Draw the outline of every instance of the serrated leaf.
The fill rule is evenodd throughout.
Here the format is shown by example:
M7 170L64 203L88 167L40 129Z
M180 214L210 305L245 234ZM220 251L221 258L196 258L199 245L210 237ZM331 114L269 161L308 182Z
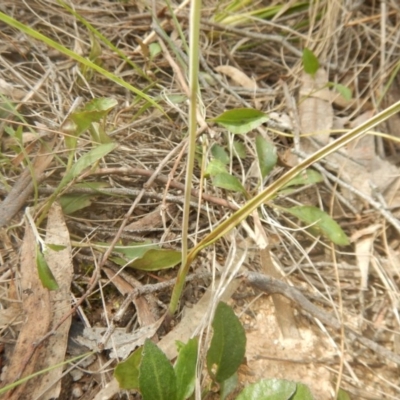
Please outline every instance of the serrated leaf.
M220 302L217 307L212 325L213 329L213 335L209 349L207 353L207 368L210 375L214 380L220 383L231 377L237 370L244 359L246 343L246 337L245 332L238 318L233 311L227 304Z
M246 192L243 186L239 180L234 176L230 174L225 172L226 173L220 173L216 175L212 178L212 182L215 187L217 187L231 191L242 193L246 194Z
M233 133L238 134L245 134L252 130L257 128L268 120L268 116L264 113L258 110L249 108L240 108L236 109L230 110L223 113L210 121L215 122L223 126L228 130Z
M233 155L240 158L241 159L245 159L247 156L246 146L241 142L239 141L235 141L234 140L233 145L234 150Z
M128 390L139 390L139 368L142 358L142 354L143 346L133 352L126 360L119 363L116 367L114 371L114 375L117 380L119 384L120 388Z
M181 252L179 251L163 249L151 249L146 252L141 258L138 258L128 264L129 267L144 271L156 271L175 267L175 266L181 262L182 256Z
M258 162L260 168L261 174L263 179L270 173L275 166L277 162L277 157L276 148L271 141L267 140L260 135L256 136L256 147Z
M312 169L308 169L301 172L294 178L282 187L285 188L292 186L302 185L306 185L323 182L323 177L319 172Z
M319 62L317 58L311 50L307 48L304 48L303 51L302 57L303 67L305 72L310 75L315 75L319 68Z
M252 384L248 385L239 395L235 400L289 400L296 390L296 384L293 382L277 379L264 379Z
M50 290L57 290L59 287L57 282L46 261L43 254L37 245L36 250L36 264L39 278L43 286L44 287Z
M211 153L214 158L220 161L224 164L228 164L230 162L230 158L228 154L225 149L222 146L215 144L211 147Z
M148 339L146 339L143 350L142 361L139 368L139 385L143 400L176 400L176 378L174 370L168 359L162 351L153 343Z
M283 210L295 216L302 221L308 225L312 225L312 228L329 239L335 244L344 246L350 244L349 239L339 225L326 213L318 208L311 206L298 206Z
M198 338L194 338L189 340L187 344L180 347L177 359L174 368L177 381L177 393L176 400L184 400L188 398L193 394L195 386L196 372L197 361L198 351Z
M314 398L308 386L305 385L301 383L297 383L297 387L296 392L293 397L290 398L290 400L314 400Z
M225 164L221 161L217 159L212 159L208 164L205 173L205 177L212 177L217 175L221 173L227 173L227 169Z

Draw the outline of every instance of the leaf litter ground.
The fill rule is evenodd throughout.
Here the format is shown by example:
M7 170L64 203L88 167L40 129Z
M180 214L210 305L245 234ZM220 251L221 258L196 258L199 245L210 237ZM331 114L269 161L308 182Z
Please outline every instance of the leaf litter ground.
M163 250L179 251L187 126L185 47L164 3L156 3L159 23L151 25L151 3L74 2L69 6L129 58L126 61L98 38L69 11L54 1L3 2L0 11L35 29L151 96L165 113L100 74L91 71L52 48L2 23L1 73L1 192L4 200L0 207L3 383L15 380L19 373L13 365L25 365L23 376L85 352L100 343L110 324L118 325L104 352L83 364L86 373L76 369L23 385L12 396L25 397L34 390L38 398L51 383L62 382L48 397L93 399L96 396L114 397L117 389L108 369L115 365L115 357L123 358L147 337L155 338L171 360L176 355L175 340L185 341L204 322L202 328L210 326L210 303L214 295L206 288L219 286L227 288L224 299L231 299L247 333L247 364L240 369L241 385L264 378L286 378L307 383L317 398L331 398L337 382L356 399L399 398L398 365L380 349L360 344L360 337L381 346L398 358L399 329L398 307L399 243L398 146L396 140L400 124L398 115L388 120L378 131L392 137L369 135L314 167L324 178L322 183L294 186L213 248L205 249L192 267L180 313L171 332L156 332L170 297L171 281L176 276L176 269L145 271L127 267L133 246L160 246ZM344 130L366 121L373 113L400 100L400 81L397 75L399 10L394 0L381 10L369 1L352 9L321 1L318 6L293 9L278 2L279 10L271 19L259 19L262 9L255 5L224 14L220 5L209 2L203 8L200 88L205 117L211 119L233 108L252 107L264 111L271 118L257 130L277 148L278 164L262 184L266 185L300 160L303 153L312 153ZM35 221L64 178L68 163L67 139L73 130L66 123L69 114L95 98L117 99L117 105L100 124L80 136L72 160L74 164L95 146L108 140L119 145L61 189L63 212L54 207L42 223L38 235L57 235L48 222L60 225L59 236L48 240L58 246L69 235L65 249L49 252L46 259L56 277L62 268L73 274L72 286L66 277L59 281L64 290L62 300L41 297L41 282L30 272L36 239L23 218L27 206L34 210ZM201 170L210 159L213 144L227 151L233 146L244 153L242 157L229 156L229 172L233 173L250 194L259 191L254 133L232 137L216 124L205 124L198 151L202 147L204 165L200 159L194 177L191 237L197 240L244 202L244 196L216 188L209 179L201 179ZM327 315L341 322L347 328L335 329L305 307L305 304L265 295L246 284L226 283L230 275L223 274L240 266L242 271L257 269L298 289ZM351 238L351 245L334 247L322 235L315 238L297 219L281 210L302 205L325 209ZM22 350L15 344L27 335L30 345L42 340L54 328L58 337L56 352ZM301 57L303 47L311 48L322 65L313 79L302 71ZM65 290L78 308L69 335L58 325L64 318L67 324L69 306L65 305ZM188 27L188 7L184 4L175 12L185 35ZM117 234L117 246L104 263L104 253ZM124 298L135 289L144 294L125 303ZM127 219L126 214L137 196L143 196ZM286 326L276 315L289 316L291 323ZM144 185L158 168L153 185ZM352 88L350 100L340 87ZM358 336L351 336L346 329L351 328ZM64 262L56 261L61 250ZM223 275L213 284L213 276Z

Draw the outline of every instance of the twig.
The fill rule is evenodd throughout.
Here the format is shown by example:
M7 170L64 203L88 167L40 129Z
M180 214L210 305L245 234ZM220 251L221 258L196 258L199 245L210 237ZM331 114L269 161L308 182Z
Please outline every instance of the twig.
M311 303L298 289L290 286L283 282L255 272L246 272L241 275L247 280L247 282L251 285L258 288L267 293L272 294L278 293L295 302L305 311L325 324L335 329L341 330L341 324L334 316ZM400 356L373 341L358 334L346 326L344 330L348 337L352 340L356 340L363 345L383 357L390 360L399 365L400 365Z

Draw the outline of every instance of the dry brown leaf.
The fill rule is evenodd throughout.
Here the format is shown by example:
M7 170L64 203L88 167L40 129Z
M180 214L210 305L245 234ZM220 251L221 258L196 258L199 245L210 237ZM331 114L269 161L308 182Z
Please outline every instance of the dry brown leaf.
M54 157L55 152L51 152L55 143L56 138L55 135L52 141L42 144L33 164L33 168L26 167L9 193L0 206L0 228L6 226L20 209L31 194L33 192L34 184L38 185L43 178L43 173L50 164Z
M45 254L45 258L60 288L51 292L43 286L38 276L36 264L36 244L31 228L27 226L22 250L21 263L21 282L23 305L26 317L11 359L11 364L7 372L7 382L11 382L17 379L22 366L26 366L23 372L23 377L60 363L65 359L71 316L67 317L57 331L35 350L29 362L26 357L31 354L36 342L40 341L47 333L55 329L71 308L70 301L70 289L73 273L72 259L69 233L64 220L61 207L55 202L49 212L46 230L46 243L65 246L63 250L55 251L48 248ZM61 387L60 379L63 371L62 367L39 376L18 387L15 392L11 395L10 399L31 399L38 398L45 400L58 397Z
M145 296L147 297L141 296L133 298L133 303L135 306L138 318L138 321L141 327L145 327L154 323L155 323L158 318L158 314L156 317L152 312L152 308L147 299L151 297L153 304L157 300L151 295ZM119 275L109 268L103 266L103 270L113 284L118 290L122 295L127 295L131 293L135 287L143 286L139 281L130 276L130 281L135 283L136 286L133 286Z
M247 89L256 90L257 88L257 84L254 80L250 78L243 72L235 67L226 65L222 65L215 68L216 71L223 74L227 76L239 85Z
M330 100L330 92L327 87L328 79L328 74L324 69L320 68L313 78L310 74L303 73L302 78L302 85L299 94L299 104L298 108L301 130L301 134L313 134L313 137L323 144L328 143L330 134L333 124L333 109Z
M3 380L3 385L11 384L22 376L28 376L37 371L36 367L41 356L39 351L34 352L30 360L26 359L31 353L35 343L48 333L51 321L50 298L50 292L44 288L37 274L36 261L36 243L34 235L29 224L27 224L21 251L21 259L20 263L21 275L22 302L25 315L25 320L23 324L8 367ZM30 386L30 381L25 384L18 387L12 394L8 393L6 398L13 399L30 399L25 390ZM20 369L25 366L23 371Z

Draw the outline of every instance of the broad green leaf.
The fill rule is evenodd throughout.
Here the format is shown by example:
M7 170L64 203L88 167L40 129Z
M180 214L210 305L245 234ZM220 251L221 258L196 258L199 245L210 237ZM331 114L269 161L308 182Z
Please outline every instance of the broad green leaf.
M100 143L108 143L112 140L104 133L93 130L93 124L98 122L107 116L107 115L117 104L117 100L110 98L96 98L87 103L82 110L73 112L68 119L68 120L63 126L64 131L68 133L65 137L66 146L70 149L75 149L77 140L87 129L92 128L91 133L94 140Z
M72 167L69 172L65 175L60 184L61 188L72 180L76 178L87 168L93 166L96 162L116 148L118 144L112 143L108 143L106 144L102 144L94 148L80 157L76 163Z
M53 244L46 243L46 247L47 247L52 250L57 252L66 249L67 246L63 245Z
M245 194L246 192L243 186L239 180L234 176L228 173L224 172L225 173L220 173L216 175L212 178L212 182L215 187L217 187L231 191L243 193Z
M213 335L209 349L207 353L207 368L209 373L213 380L221 383L231 377L237 370L244 359L246 343L246 337L244 329L234 311L227 304L220 302L217 307L212 325L213 329Z
M94 195L84 194L69 194L61 196L58 200L65 215L69 215L77 211L87 207L91 205Z
M216 144L214 144L211 149L211 153L214 158L220 161L224 164L229 164L230 160L230 158L228 154L225 149L221 146Z
M132 390L139 390L139 367L141 362L142 356L143 346L134 351L126 360L119 363L116 367L114 371L114 375L118 382L121 389Z
M178 355L177 360L174 367L176 377L177 387L177 393L176 400L184 400L190 397L193 392L195 387L196 371L198 351L198 338L194 338L189 340L187 344L180 347Z
M301 186L306 185L323 182L323 178L321 174L318 172L312 169L307 169L298 174L298 175L283 186L283 188L286 188L292 186L297 186L297 185Z
M322 234L332 241L335 244L344 246L350 244L349 239L338 224L326 213L318 208L311 206L298 206L283 210L295 216L302 221L308 225L312 225L312 229L317 231L317 234Z
M351 400L351 398L349 394L347 392L340 388L337 396L337 400Z
M160 44L156 42L154 42L148 45L149 48L150 58L152 60L158 55L162 52L162 50Z
M277 163L277 159L276 148L271 141L267 140L260 135L256 137L256 147L258 162L260 168L261 174L263 179L270 173Z
M159 249L159 246L157 244L153 244L151 241L147 240L147 241L136 243L135 242L129 243L125 246L118 245L114 247L113 252L122 254L126 259L131 261L137 258L143 257L146 252L152 249ZM99 245L105 245L106 248L110 245L107 243L102 243ZM126 264L126 261L123 263Z
M208 164L205 173L205 177L212 177L217 175L221 173L227 173L227 169L224 163L221 161L217 159L212 159Z
M36 263L38 271L38 275L41 282L43 286L44 287L50 290L57 290L59 287L57 282L46 261L43 254L39 248L38 244L36 247Z
M234 150L233 155L238 157L241 159L245 159L247 155L246 147L242 142L238 141L234 141L233 144L233 146Z
M351 89L341 84L333 83L332 84L330 81L328 85L333 87L346 101L350 101L352 98L352 93Z
M95 195L96 194L68 194L61 196L58 200L62 208L64 213L68 215L79 210L84 208L90 206ZM81 182L76 184L72 187L77 188L87 188L97 190L109 186L104 182Z
M245 134L258 127L264 123L268 120L268 116L264 113L258 110L249 108L240 108L227 111L215 118L209 121L215 122L221 125L231 132L237 134Z
M156 271L175 267L175 266L181 262L182 256L181 252L179 251L163 249L151 249L146 252L141 258L138 258L128 264L129 267L140 270L145 271Z
M308 74L313 76L314 75L315 75L319 68L319 62L317 58L312 51L307 48L304 48L302 58L304 71Z
M235 400L287 400L291 399L296 390L296 383L284 380L276 379L264 379L252 384L248 385L239 395Z
M297 383L297 387L296 392L293 397L290 398L290 400L314 400L314 399L310 390L307 386L301 383Z
M170 362L164 353L153 343L148 339L146 339L143 350L142 359L139 369L139 385L143 400L176 400L176 378L174 370Z
M237 388L238 384L238 374L235 372L231 377L224 381L220 384L220 400L224 400L231 393Z
M98 121L102 118L106 116L110 111L118 105L117 99L111 98L95 98L84 105L84 111L89 112L93 112L92 117L92 121Z

